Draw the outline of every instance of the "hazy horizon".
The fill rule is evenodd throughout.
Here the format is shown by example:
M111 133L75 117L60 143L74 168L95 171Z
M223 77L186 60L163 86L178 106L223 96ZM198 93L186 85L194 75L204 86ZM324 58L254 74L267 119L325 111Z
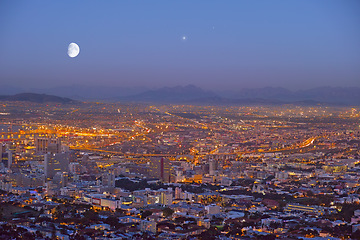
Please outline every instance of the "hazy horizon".
M244 90L271 89L283 89L288 90L292 92L312 90L312 89L333 88L349 89L354 88L360 88L360 86L347 86L333 85L335 86L327 85L322 85L310 87L296 88L291 88L283 86L273 86L267 85L256 87L251 87L241 86L234 88L216 88L204 87L194 84L188 83L190 84L180 84L152 86L145 86L137 85L133 86L129 85L128 86L124 85L120 86L103 84L105 85L97 84L77 84L68 84L55 86L33 87L29 87L23 86L25 87L4 84L2 87L4 89L13 89L17 91L24 92L28 91L29 92L37 90L44 90L46 94L46 90L74 88L85 88L83 89L89 88L93 89L100 88L109 89L113 88L116 89L120 88L127 89L132 89L138 91L149 91L162 89L166 88L170 88L170 89L179 87L184 88L189 86L193 86L201 89L205 91L216 92L235 92Z
M153 2L137 1L109 1L105 2L83 1L40 2L36 1L4 1L0 2L0 84L28 89L35 88L49 88L72 85L144 87L154 89L162 87L193 84L207 90L229 90L246 88L273 87L282 87L293 90L306 89L323 86L360 87L360 2L355 0L343 1L322 0L316 1L228 1L226 3L218 1L174 2L164 1ZM67 47L72 41L80 45L80 54L72 59L67 54Z

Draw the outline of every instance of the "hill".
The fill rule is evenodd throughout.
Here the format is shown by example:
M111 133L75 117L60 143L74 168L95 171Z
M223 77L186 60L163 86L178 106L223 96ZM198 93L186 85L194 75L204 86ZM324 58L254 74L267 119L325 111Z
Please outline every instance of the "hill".
M69 103L73 103L77 102L69 98L65 98L57 96L44 94L28 93L19 93L21 94L10 95L6 95L0 96L0 101L24 101L38 103L47 103L49 102L66 104Z

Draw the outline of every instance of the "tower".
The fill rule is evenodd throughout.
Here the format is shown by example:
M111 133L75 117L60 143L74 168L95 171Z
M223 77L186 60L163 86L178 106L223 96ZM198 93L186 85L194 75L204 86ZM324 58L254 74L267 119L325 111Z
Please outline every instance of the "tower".
M173 197L171 192L161 192L160 199L160 204L165 205L171 205L173 200Z
M53 178L53 183L58 185L60 187L66 187L68 183L68 179L69 177L67 172L56 172L56 173Z
M6 163L8 163L7 168L10 169L12 164L13 159L13 155L12 151L7 151L8 162Z
M1 151L0 149L0 151L1 155L0 153L0 162L3 163L4 167L5 167L9 169L11 168L13 157L13 152L9 150L8 150L4 152L2 150L0 146Z
M44 155L44 164L45 180L49 180L53 178L57 172L69 172L69 152L66 152L62 153L58 153L54 154L50 153Z
M175 199L183 199L183 195L182 190L180 187L176 187L175 190Z
M60 153L61 151L61 140L57 138L54 138L40 137L35 139L36 151L38 153L47 153L49 152L54 154L55 153Z
M209 174L212 176L214 176L216 172L217 168L217 164L216 160L212 159L209 161Z
M106 173L102 174L102 185L108 187L115 187L115 175L112 170L111 172Z
M165 158L151 158L150 161L149 175L152 177L160 178L163 182L170 182L170 163L169 159Z

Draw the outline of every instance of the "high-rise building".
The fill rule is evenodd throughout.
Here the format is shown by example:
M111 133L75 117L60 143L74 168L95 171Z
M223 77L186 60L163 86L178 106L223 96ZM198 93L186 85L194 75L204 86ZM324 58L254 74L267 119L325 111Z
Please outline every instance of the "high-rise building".
M102 174L102 185L108 187L115 187L115 174L112 172L108 172L110 173L106 173Z
M67 172L56 172L56 173L53 178L53 183L58 185L60 187L66 187L68 183L68 179L69 177Z
M217 167L217 164L216 160L212 159L209 161L209 173L212 177L213 176L216 174Z
M39 137L35 139L36 153L44 154L49 153L49 152L53 154L62 152L61 151L61 140L58 138L51 138L43 137Z
M80 164L77 162L71 162L69 165L69 172L73 175L79 175L85 172L86 172L85 167Z
M180 187L176 187L175 190L175 199L183 199L183 195L182 190Z
M65 152L63 153L59 153L53 154L49 153L44 155L44 165L45 179L48 180L52 179L57 172L69 172L69 152Z
M8 151L5 152L1 151L0 160L1 160L0 162L3 163L4 167L10 169L12 164L13 156L13 152L8 150Z
M171 192L167 192L167 191L165 192L161 192L160 199L160 204L164 205L168 206L166 205L171 205L173 200L173 196Z
M170 182L170 163L169 159L165 158L151 158L150 161L149 175L152 177L159 178L164 182Z

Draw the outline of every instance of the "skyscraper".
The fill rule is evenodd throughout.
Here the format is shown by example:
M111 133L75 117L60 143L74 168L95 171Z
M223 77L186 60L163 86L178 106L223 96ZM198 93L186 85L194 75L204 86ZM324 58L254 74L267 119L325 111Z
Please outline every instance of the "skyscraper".
M212 177L213 176L216 174L217 164L216 160L212 159L209 161L209 173Z
M10 150L6 150L5 152L1 143L0 144L0 162L3 163L4 167L10 169L12 164L13 156L13 152Z
M163 182L170 182L170 163L169 159L165 158L151 158L150 161L149 175L152 177L160 178Z
M44 165L45 179L47 180L51 180L57 172L69 172L69 152L65 152L63 153L59 153L53 154L49 153L44 155Z
M180 187L176 187L175 190L175 199L183 199L183 193L181 188Z
M160 199L160 204L165 205L171 205L173 200L173 196L171 192L161 192Z
M108 187L115 187L115 175L113 171L109 172L102 174L102 185Z
M56 173L53 178L53 183L58 185L60 187L66 187L68 183L68 179L69 177L67 172L56 172Z
M36 153L45 154L50 152L51 153L60 153L61 151L61 140L57 138L38 137L35 141L36 149Z

